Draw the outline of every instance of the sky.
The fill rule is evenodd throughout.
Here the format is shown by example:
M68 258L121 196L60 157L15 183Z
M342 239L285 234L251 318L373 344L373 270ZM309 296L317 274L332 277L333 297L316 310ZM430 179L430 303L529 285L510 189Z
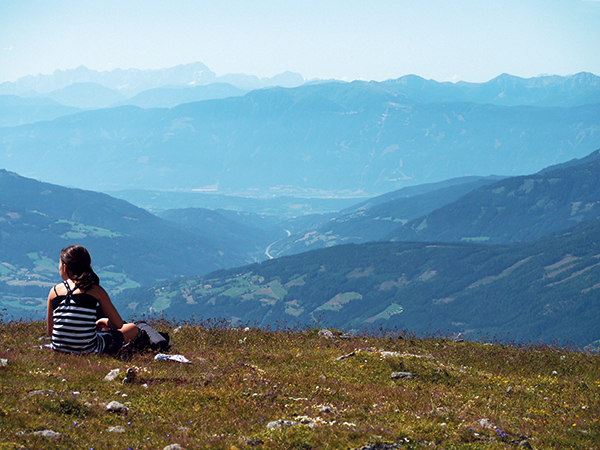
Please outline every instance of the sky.
M21 76L43 74L84 66L101 72L117 68L158 69L200 61L218 75L238 72L267 78L286 71L298 72L306 79L373 80L380 81L412 74L438 81L456 81L485 82L503 73L527 78L542 75L569 75L584 71L600 75L600 0L278 0L0 0L0 82L15 81Z

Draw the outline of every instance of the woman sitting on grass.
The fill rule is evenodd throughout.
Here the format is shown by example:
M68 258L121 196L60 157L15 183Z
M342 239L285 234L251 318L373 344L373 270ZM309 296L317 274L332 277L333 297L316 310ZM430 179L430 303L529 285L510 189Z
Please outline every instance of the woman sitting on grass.
M132 323L125 324L106 292L99 284L99 279L91 267L91 257L85 246L71 245L60 252L59 272L63 282L53 287L49 292L47 307L47 332L51 337L51 347L55 350L80 354L95 352L103 354L113 355L138 334L137 326ZM97 319L96 314L98 304L107 318Z

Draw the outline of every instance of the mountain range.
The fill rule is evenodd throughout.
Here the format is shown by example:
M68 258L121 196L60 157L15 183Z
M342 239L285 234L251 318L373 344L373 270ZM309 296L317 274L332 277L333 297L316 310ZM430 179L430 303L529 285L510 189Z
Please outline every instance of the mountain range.
M273 86L294 87L304 83L303 76L288 71L270 78L259 78L255 76L243 74L227 74L219 77L204 64L200 62L196 62L168 68L155 70L123 69L117 68L113 70L100 72L81 66L77 68L62 71L58 70L49 75L25 76L13 82L5 82L0 84L0 94L26 95L47 94L78 83L92 83L117 91L123 96L128 98L147 90L169 86L197 86L215 83L227 83L246 91Z
M216 193L246 195L361 196L371 197L408 186L473 175L513 176L536 172L550 165L585 156L598 147L598 127L600 112L598 104L553 107L524 105L510 106L452 101L423 103L397 91L394 83L358 82L349 83L332 82L306 85L291 89L279 87L253 91L243 96L188 103L166 109L142 109L130 106L89 111L17 127L0 128L0 165L22 175L58 184L65 184L61 175L64 160L70 160L69 186L100 191L138 189L165 190L211 190ZM84 171L88 167L103 168L96 171Z

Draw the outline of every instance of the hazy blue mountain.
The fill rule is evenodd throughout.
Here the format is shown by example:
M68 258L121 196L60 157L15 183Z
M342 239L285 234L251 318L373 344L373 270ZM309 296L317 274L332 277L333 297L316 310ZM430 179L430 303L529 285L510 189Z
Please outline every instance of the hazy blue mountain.
M314 249L349 243L361 243L380 240L408 221L429 213L456 200L479 187L491 184L497 181L497 177L470 177L459 179L449 180L445 183L437 183L428 185L406 188L374 198L334 215L325 217L320 221L316 221L309 227L304 227L285 239L279 240L270 247L270 256L275 257L299 253ZM439 188L430 191L435 186Z
M537 174L509 178L481 187L446 205L422 217L412 220L390 233L386 238L397 241L473 241L491 243L504 243L533 240L550 233L568 228L579 222L600 218L600 151L596 151L585 158L544 170Z
M465 177L453 178L434 183L426 183L414 186L409 186L371 198L364 200L341 211L343 213L350 213L368 209L378 205L386 203L398 199L407 198L429 193L447 188L480 181L485 177L475 176L467 176ZM493 180L504 178L492 175L486 179Z
M261 78L244 74L228 74L218 77L218 80L223 83L228 83L241 89L248 91L269 87L278 86L286 88L293 88L304 84L305 80L300 74L287 71L270 78Z
M53 100L42 98L24 98L14 95L0 95L0 127L9 127L27 124L42 121L49 121L62 116L72 114L80 111L79 108L64 106Z
M153 190L202 189L209 187L225 194L329 196L375 196L407 186L472 175L520 175L537 172L544 167L586 155L598 147L597 127L600 122L600 106L594 105L560 108L521 106L511 107L472 103L417 103L379 83L354 82L311 85L292 89L276 88L253 91L246 96L184 104L170 109L143 109L124 107L88 112L13 129L0 129L0 167L42 180L60 184L65 160L71 167L69 185L93 190L149 189ZM86 167L102 168L90 173Z
M125 98L122 94L117 91L93 82L78 82L63 88L43 95L43 98L49 98L63 105L86 109L106 108L124 100Z
M600 297L597 290L600 285L600 220L583 223L553 236L532 242L495 246L467 243L413 243L385 242L345 245L311 251L198 277L167 281L148 288L134 289L118 296L117 301L121 308L131 307L140 314L155 309L169 317L222 318L232 321L264 326L283 322L335 327L385 329L394 327L417 333L462 333L463 337L477 339L486 336L494 339L553 343L567 341L582 346L599 339Z
M117 69L99 72L82 66L72 69L62 71L58 70L50 75L43 74L23 77L14 82L7 82L0 84L0 94L10 94L19 95L28 91L35 91L39 93L47 93L61 89L75 83L93 82L118 91L127 98L144 91L170 85L181 86L205 85L215 83L229 83L243 90L247 90L279 85L290 87L298 86L304 82L301 75L288 72L269 78L259 78L250 75L238 74L219 77L201 62L196 62L163 69L151 70L129 69Z
M246 90L242 90L226 83L213 83L208 85L185 87L167 86L148 90L140 93L126 100L121 102L121 105L130 105L137 106L141 108L170 108L180 104L212 99L220 99L230 97L242 96L248 92Z
M120 69L99 72L80 65L77 69L57 70L51 75L41 74L34 76L25 76L14 82L7 82L0 84L0 94L18 94L28 91L35 91L39 93L47 93L61 89L75 83L93 82L118 91L127 97L146 90L168 85L208 84L216 81L216 75L201 62L192 63L158 70Z
M113 294L132 287L154 283L160 280L205 273L221 268L243 265L266 257L261 247L267 238L241 219L221 213L219 221L210 216L204 221L200 232L191 227L185 228L160 218L128 203L103 194L58 186L23 177L0 169L0 310L6 308L9 314L26 315L37 309L43 313L44 303L49 287L58 281L57 260L60 250L71 243L85 245L92 254L94 267L106 288ZM67 166L64 173L66 181L70 172Z
M403 93L413 100L424 102L471 102L509 106L525 105L548 106L575 106L600 103L600 77L590 73L583 72L578 74L565 77L555 76L544 76L526 79L507 74L503 74L485 83L470 83L464 82L452 83L446 82L442 83L412 75L408 75L394 80L388 80L382 83L399 93Z

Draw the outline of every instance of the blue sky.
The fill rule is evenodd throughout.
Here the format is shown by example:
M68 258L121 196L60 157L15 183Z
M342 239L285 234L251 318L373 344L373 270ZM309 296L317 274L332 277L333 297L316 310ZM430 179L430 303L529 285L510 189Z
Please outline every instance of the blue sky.
M270 77L287 70L300 73L307 79L321 78L383 80L413 74L439 81L486 81L504 72L527 78L547 74L566 75L584 71L600 74L600 0L304 0L300 1L276 0L142 0L0 0L0 82L13 81L20 77L84 66L101 71L117 68L159 69L200 60L217 74L240 73Z

